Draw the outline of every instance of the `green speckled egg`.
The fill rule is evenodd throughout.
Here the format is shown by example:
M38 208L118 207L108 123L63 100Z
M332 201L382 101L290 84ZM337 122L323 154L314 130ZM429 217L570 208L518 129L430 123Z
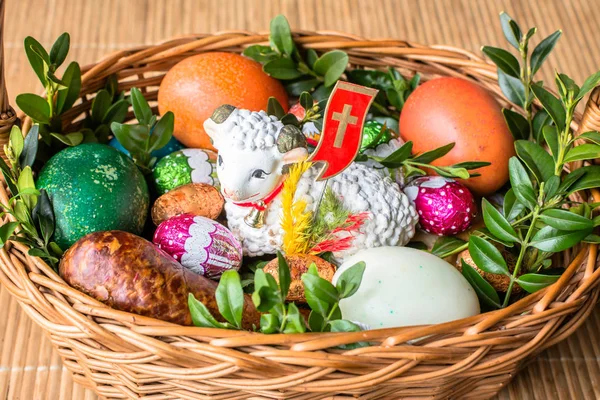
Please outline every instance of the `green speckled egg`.
M56 220L54 239L61 248L66 249L83 236L92 232L110 230L121 230L140 235L145 223L149 205L148 189L144 176L129 158L114 148L103 144L90 143L64 149L52 157L42 169L37 182L38 189L46 189L52 202Z
M198 149L184 149L170 154L159 160L153 170L153 176L157 192L161 195L180 186L191 183L203 183L218 187L219 183L217 178L215 162L216 154L210 150Z

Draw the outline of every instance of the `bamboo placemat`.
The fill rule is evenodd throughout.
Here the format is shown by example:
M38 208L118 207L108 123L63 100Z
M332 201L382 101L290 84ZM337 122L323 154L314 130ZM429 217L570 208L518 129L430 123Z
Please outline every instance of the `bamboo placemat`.
M293 27L314 30L340 30L372 38L391 37L429 44L449 44L478 52L482 44L506 47L498 22L498 13L504 9L525 28L535 25L539 28L539 37L544 37L556 29L562 28L565 34L542 72L545 82L553 82L554 68L567 73L580 83L588 75L600 68L600 11L597 0L515 0L511 1L475 0L278 0L7 0L5 33L6 70L9 94L14 106L14 95L23 92L40 92L37 79L27 64L22 47L23 38L30 34L47 46L63 31L70 32L72 40L71 57L83 64L90 63L116 49L157 42L180 34L212 32L229 29L263 31L267 29L270 19L278 13L285 13ZM0 399L96 399L94 394L74 383L42 331L20 309L5 290L0 287ZM598 308L586 323L569 339L543 353L529 366L499 395L498 399L600 399L600 312Z

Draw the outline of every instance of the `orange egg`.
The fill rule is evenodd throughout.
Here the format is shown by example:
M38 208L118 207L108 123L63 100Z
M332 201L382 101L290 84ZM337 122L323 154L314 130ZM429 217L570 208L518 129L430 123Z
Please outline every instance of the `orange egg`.
M515 155L514 140L503 117L500 106L488 92L478 85L463 79L451 77L445 77L432 80L422 84L409 96L402 110L399 123L400 136L406 141L413 141L413 153L421 153L454 142L456 146L447 154L431 164L438 166L446 166L467 161L490 161L492 165L475 170L482 175L461 182L478 195L488 195L496 191L508 181L508 159Z
M265 73L259 63L237 54L221 52L211 52L192 56L181 61L168 71L159 87L158 102L160 115L172 110L175 116L174 136L188 147L214 149L203 127L204 121L211 116L215 109L224 104L228 104L253 111L266 110L268 99L273 95L287 111L288 107L288 97L282 84Z

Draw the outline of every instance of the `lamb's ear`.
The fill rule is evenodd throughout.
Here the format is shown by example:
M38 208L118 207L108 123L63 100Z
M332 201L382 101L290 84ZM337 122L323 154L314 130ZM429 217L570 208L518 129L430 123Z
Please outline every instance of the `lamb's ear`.
M301 147L292 149L283 155L283 164L286 165L297 163L306 160L308 156L308 149Z
M223 130L220 125L224 123L233 112L235 109L235 107L230 105L225 104L217 108L209 119L205 120L204 124L203 124L205 131L212 140L214 145L218 141L218 137Z

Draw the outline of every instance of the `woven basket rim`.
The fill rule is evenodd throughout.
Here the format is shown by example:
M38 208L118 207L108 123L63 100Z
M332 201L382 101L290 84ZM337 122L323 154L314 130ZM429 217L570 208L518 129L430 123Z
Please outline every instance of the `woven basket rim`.
M214 328L185 327L112 309L70 287L42 260L29 256L24 245L12 242L0 250L0 281L19 302L27 314L48 332L55 346L73 349L60 354L67 366L83 384L94 387L97 392L107 395L83 365L93 359L115 360L110 357L125 352L145 352L170 366L168 372L151 359L139 371L158 376L181 376L173 372L207 360L200 349L210 350L215 358L235 366L237 371L263 371L267 368L279 368L294 377L300 364L310 368L332 368L344 378L298 383L298 390L313 392L334 392L339 385L362 390L380 381L374 378L362 383L343 371L371 354L381 355L388 350L410 346L413 362L403 358L403 368L417 368L424 350L431 351L439 358L444 349L477 349L445 369L439 368L439 376L450 376L466 369L475 374L484 374L497 367L508 368L530 354L536 353L568 336L586 319L600 292L600 273L595 245L582 245L562 253L567 269L556 283L505 308L438 325L381 329L349 333L310 333L295 335L228 331ZM328 31L293 31L302 47L323 51L340 47L340 37L344 37L343 50L350 54L351 64L373 67L392 65L403 71L418 69L425 79L442 74L462 76L483 86L504 106L516 108L503 97L497 85L495 67L469 51L444 45L428 46L392 39L388 41L406 46L388 46L388 42ZM91 103L90 94L96 91L110 74L117 71L121 88L129 89L137 82L147 82L143 92L149 100L156 100L156 90L146 90L147 86L157 87L161 77L145 77L164 71L181 59L199 52L219 50L239 52L246 46L265 42L265 34L242 31L224 31L213 34L187 35L170 39L155 45L145 45L116 51L83 68L81 100L65 118L64 124L71 124L88 111ZM229 389L237 385L264 390L291 389L295 380L278 384L266 374L259 385L248 378L224 379L222 371L215 374L212 384ZM522 342L521 336L532 340L495 359L486 359L486 354L513 341ZM358 341L371 341L379 345L348 351L333 350L332 347ZM3 185L0 189L0 202L8 202L7 191ZM23 116L23 131L27 132L33 121ZM424 381L437 374L424 372L415 375ZM575 114L574 129L587 116ZM321 350L326 350L332 359L320 359ZM399 375L398 382L417 378ZM599 199L597 189L592 196Z

